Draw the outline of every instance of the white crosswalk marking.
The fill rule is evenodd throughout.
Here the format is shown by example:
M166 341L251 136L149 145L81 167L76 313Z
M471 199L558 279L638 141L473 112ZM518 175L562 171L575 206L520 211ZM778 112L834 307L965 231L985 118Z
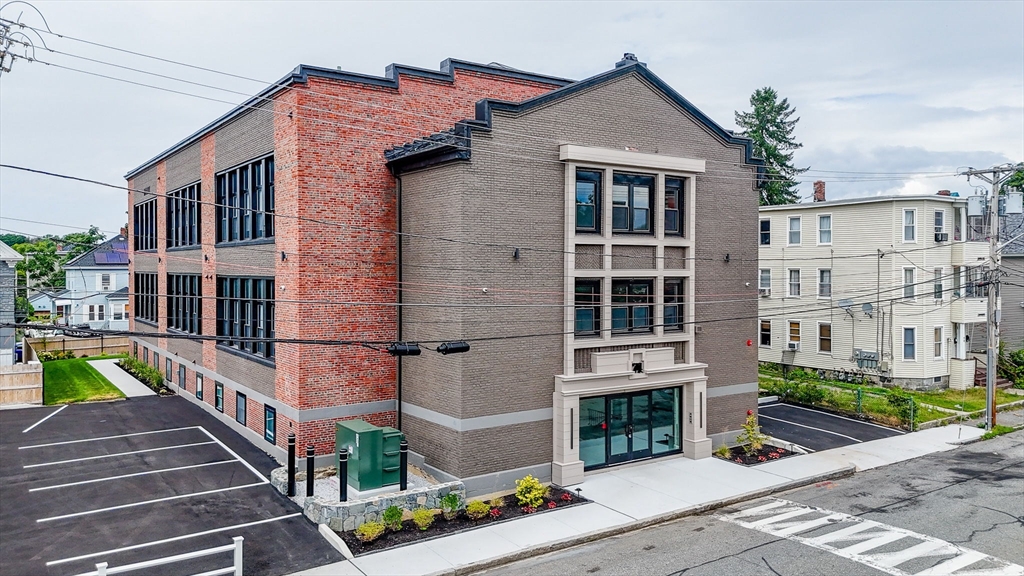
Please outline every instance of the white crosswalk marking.
M866 565L894 576L1024 576L1024 567L932 537L858 517L779 499L772 499L755 507L717 516L722 520L748 528L796 541ZM915 560L929 559L936 564L913 573L899 567ZM882 552L871 552L885 548Z

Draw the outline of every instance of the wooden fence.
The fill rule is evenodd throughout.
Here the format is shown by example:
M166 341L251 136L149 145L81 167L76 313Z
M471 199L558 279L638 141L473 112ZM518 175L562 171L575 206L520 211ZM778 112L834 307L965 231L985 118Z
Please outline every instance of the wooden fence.
M76 356L95 356L105 354L118 354L127 353L129 349L129 340L127 336L78 338L62 336L50 338L30 338L25 340L27 347L25 352L28 360L38 360L38 354L47 351L51 352L58 351L74 351Z

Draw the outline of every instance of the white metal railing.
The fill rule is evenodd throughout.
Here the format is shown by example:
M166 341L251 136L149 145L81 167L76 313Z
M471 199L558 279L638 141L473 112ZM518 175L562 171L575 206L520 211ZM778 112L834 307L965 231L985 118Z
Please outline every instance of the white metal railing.
M95 571L78 575L79 576L106 576L150 568L226 552L233 552L233 562L231 566L201 573L194 576L214 576L232 574L236 576L243 576L243 537L233 537L233 544L202 550L115 567L108 567L107 562L97 563Z

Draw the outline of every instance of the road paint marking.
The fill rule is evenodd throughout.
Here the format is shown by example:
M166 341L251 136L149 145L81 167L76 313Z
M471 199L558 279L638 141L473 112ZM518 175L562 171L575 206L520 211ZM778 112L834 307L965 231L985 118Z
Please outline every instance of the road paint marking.
M198 426L197 428L209 437L237 460L243 464L261 480L266 484L270 480L263 475L254 467L242 458L202 426Z
M146 449L119 453L86 457L46 463L27 465L23 466L24 469L32 468L70 463L129 455L167 450L213 444L216 442L200 442L196 443Z
M761 409L773 406L785 406L791 408L812 412L820 415L847 420L859 424L871 426L892 432L901 435L907 434L908 432L868 422L821 411L794 405L778 403L762 407Z
M94 514L139 506L185 498L205 495L265 485L267 481L245 485L205 491L194 493L178 495L155 499L92 510L39 519L35 522L40 523Z
M217 465L236 462L232 459L207 463L169 468L128 474L61 484L29 489L29 492L34 492L69 487L79 485L94 483L159 473L190 469Z
M156 545L164 544L207 535L259 525L302 516L302 512L257 521L218 528L196 533L187 534L174 537L107 550L74 557L46 562L46 566L56 565L123 552Z
M31 426L21 432L25 434L37 426L41 424L67 407L69 405L64 405L40 420Z
M835 432L815 427L773 417L768 416L763 414L759 414L759 418L764 418L794 425L838 436L852 440L858 443L862 443L863 441L856 438Z
M185 427L150 431L117 435L101 437L58 442L26 446L19 447L19 450L26 449L46 447L96 441L120 438L169 432L194 429L199 428L196 426Z
M894 576L963 576L974 575L997 576L1024 576L1024 567L929 536L849 515L780 499L772 498L766 503L751 508L717 516L721 520L804 544L865 565ZM937 563L913 574L900 569L901 564L932 557ZM896 542L907 544L903 549L870 553L880 548L891 549ZM833 530L817 536L800 536L798 534L826 530L834 526ZM818 516L794 522L792 518L812 516Z

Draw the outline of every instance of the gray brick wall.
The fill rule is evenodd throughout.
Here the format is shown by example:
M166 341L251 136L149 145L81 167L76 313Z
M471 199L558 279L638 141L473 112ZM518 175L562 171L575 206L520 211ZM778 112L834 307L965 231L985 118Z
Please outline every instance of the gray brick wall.
M202 342L198 340L176 339L167 339L167 347L170 352L181 357L192 361L202 366ZM176 372L173 378L176 384L178 378ZM204 319L204 324L211 320Z
M167 158L165 162L167 185L167 191L172 192L199 181L201 174L201 146L199 140L193 144Z
M150 188L151 193L148 194L141 192L134 194L134 203L138 204L153 198L157 190L157 169L155 165L138 174L134 179L134 189L140 191Z
M217 350L217 372L224 375L241 384L259 392L271 398L275 398L275 385L276 369L223 350Z
M274 118L272 103L265 103L238 117L230 123L218 129L215 133L215 171L220 172L274 151Z
M166 272L174 274L202 274L202 251L200 245L186 249L178 249L168 250L166 255L167 257ZM141 272L146 271L138 265L136 265L136 271ZM155 264L153 269L155 272Z
M280 259L280 254L276 249L274 243L245 246L220 247L216 248L217 275L254 276L261 276L274 277L276 261Z

